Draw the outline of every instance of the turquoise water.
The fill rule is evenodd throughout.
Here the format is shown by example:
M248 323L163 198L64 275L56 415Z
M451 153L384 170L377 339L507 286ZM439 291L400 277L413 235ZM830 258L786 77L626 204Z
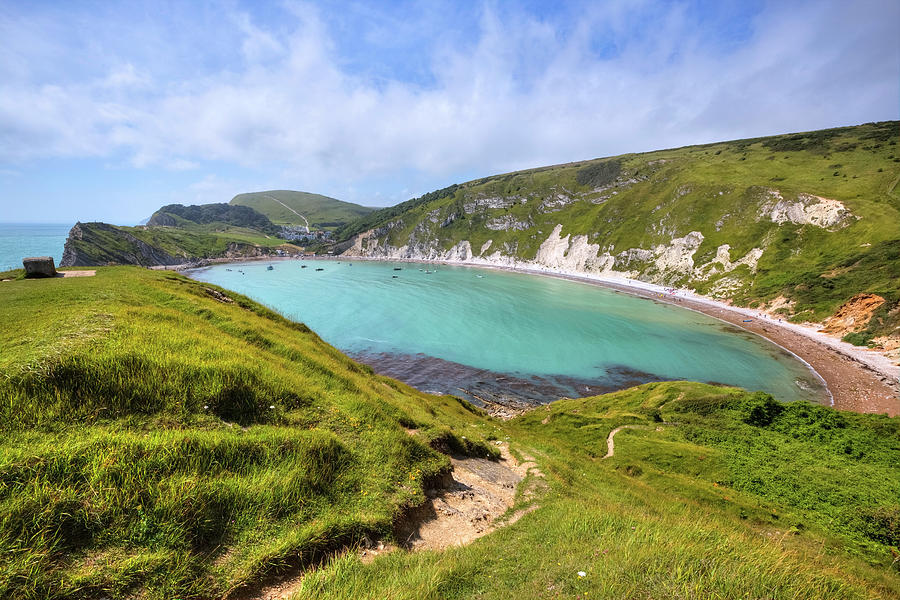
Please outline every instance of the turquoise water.
M0 223L0 271L16 268L22 268L22 259L31 256L52 256L58 266L62 256L65 241L72 224L16 224Z
M371 262L304 261L275 261L216 266L192 272L192 276L243 293L311 327L327 342L383 371L429 391L456 393L484 388L495 396L509 378L515 381L518 396L540 402L562 395L597 393L645 381L683 379L723 383L767 391L784 400L821 400L825 392L808 368L779 347L739 329L699 313L581 283L545 277L472 268Z

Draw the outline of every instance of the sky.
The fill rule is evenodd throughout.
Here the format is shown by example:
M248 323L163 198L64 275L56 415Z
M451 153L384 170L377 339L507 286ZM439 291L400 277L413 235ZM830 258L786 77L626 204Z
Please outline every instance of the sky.
M388 206L451 184L507 171L625 153L900 118L900 1L681 1L642 0L361 2L47 1L0 1L0 222L67 222L99 220L121 224L136 224L163 204L227 202L238 193L271 189L291 189L319 193L369 206Z

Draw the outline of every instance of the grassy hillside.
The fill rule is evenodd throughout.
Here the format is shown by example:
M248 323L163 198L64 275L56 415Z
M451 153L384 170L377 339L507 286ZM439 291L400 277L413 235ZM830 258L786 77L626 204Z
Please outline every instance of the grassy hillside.
M94 278L5 282L0 290L0 320L16 324L0 334L0 598L85 598L90 597L209 598L289 565L310 564L327 551L369 536L386 536L401 506L422 501L422 482L446 469L449 461L425 443L438 438L460 449L477 447L451 434L448 426L469 430L478 418L456 399L428 397L352 362L305 328L237 295L175 275L124 267L100 270ZM419 427L421 436L409 437L403 427Z
M284 190L273 190L260 192L239 194L230 201L232 205L248 206L265 215L274 223L282 225L308 225L299 214L307 219L309 225L319 228L334 228L370 213L373 209L321 195L312 193Z
M900 543L900 419L851 414L806 404L782 405L761 394L685 382L650 384L610 395L558 402L507 423L492 420L452 397L433 397L376 374L327 345L309 330L235 293L172 274L119 266L98 270L96 277L0 282L0 323L0 333L0 598L219 598L241 585L300 567L311 569L297 597L352 598L664 597L719 598L895 598L900 592L897 554ZM514 455L534 458L546 477L525 480L515 509L537 508L514 523L464 548L413 554L400 550L364 565L356 552L340 552L366 536L391 538L392 523L405 506L423 501L423 489L450 464L433 446L476 454L490 454L493 439L507 440ZM607 433L622 424L643 425L617 434L615 457L604 460Z
M755 394L697 384L677 382L647 385L605 396L557 402L509 423L506 430L519 454L536 458L546 474L544 495L536 502L523 497L519 507L540 506L513 525L463 548L424 554L392 554L366 566L354 555L340 556L305 581L296 598L487 598L890 598L900 593L900 574L888 545L897 545L900 487L896 460L900 451L897 419L843 414L802 403L784 406ZM615 456L604 460L607 433L623 423L641 428L623 430L615 437Z
M534 261L574 272L600 272L609 269L649 281L684 286L750 306L782 296L788 301L783 310L798 320L820 320L857 293L872 292L887 299L878 332L897 334L900 292L900 121L860 126L696 146L586 161L494 176L454 186L372 214L338 232L345 238L372 229L362 254L437 258L461 255L459 242L468 242L473 257ZM559 224L561 241L543 255L538 254Z

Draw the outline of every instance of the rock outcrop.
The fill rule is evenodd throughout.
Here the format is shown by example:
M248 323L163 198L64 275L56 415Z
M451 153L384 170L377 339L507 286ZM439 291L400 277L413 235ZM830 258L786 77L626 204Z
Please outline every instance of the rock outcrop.
M41 257L29 257L23 259L23 266L25 270L25 276L29 278L54 277L57 275L53 258L49 256L43 256Z
M800 225L810 225L827 229L839 229L847 226L855 218L844 204L839 201L809 194L800 193L795 201L787 201L778 190L769 189L767 193L767 198L760 208L759 216L778 224L790 223Z

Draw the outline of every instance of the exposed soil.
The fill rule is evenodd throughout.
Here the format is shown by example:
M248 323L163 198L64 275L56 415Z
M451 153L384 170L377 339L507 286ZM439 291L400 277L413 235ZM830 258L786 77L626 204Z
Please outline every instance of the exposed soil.
M65 278L74 277L86 277L95 276L97 270L69 270L65 271L58 271L58 275Z
M821 331L839 337L848 333L862 330L869 322L874 312L886 301L882 297L872 294L858 294L845 303L830 317L824 321Z
M513 506L518 484L530 473L539 478L543 476L529 456L521 463L510 454L506 443L497 442L503 458L497 462L479 458L451 457L453 468L452 477L445 481L442 488L426 490L427 501L421 506L413 510L397 528L395 535L402 547L413 550L441 549L451 546L464 545L492 531L502 524L496 520ZM502 525L510 524L522 516L523 512L503 521Z

